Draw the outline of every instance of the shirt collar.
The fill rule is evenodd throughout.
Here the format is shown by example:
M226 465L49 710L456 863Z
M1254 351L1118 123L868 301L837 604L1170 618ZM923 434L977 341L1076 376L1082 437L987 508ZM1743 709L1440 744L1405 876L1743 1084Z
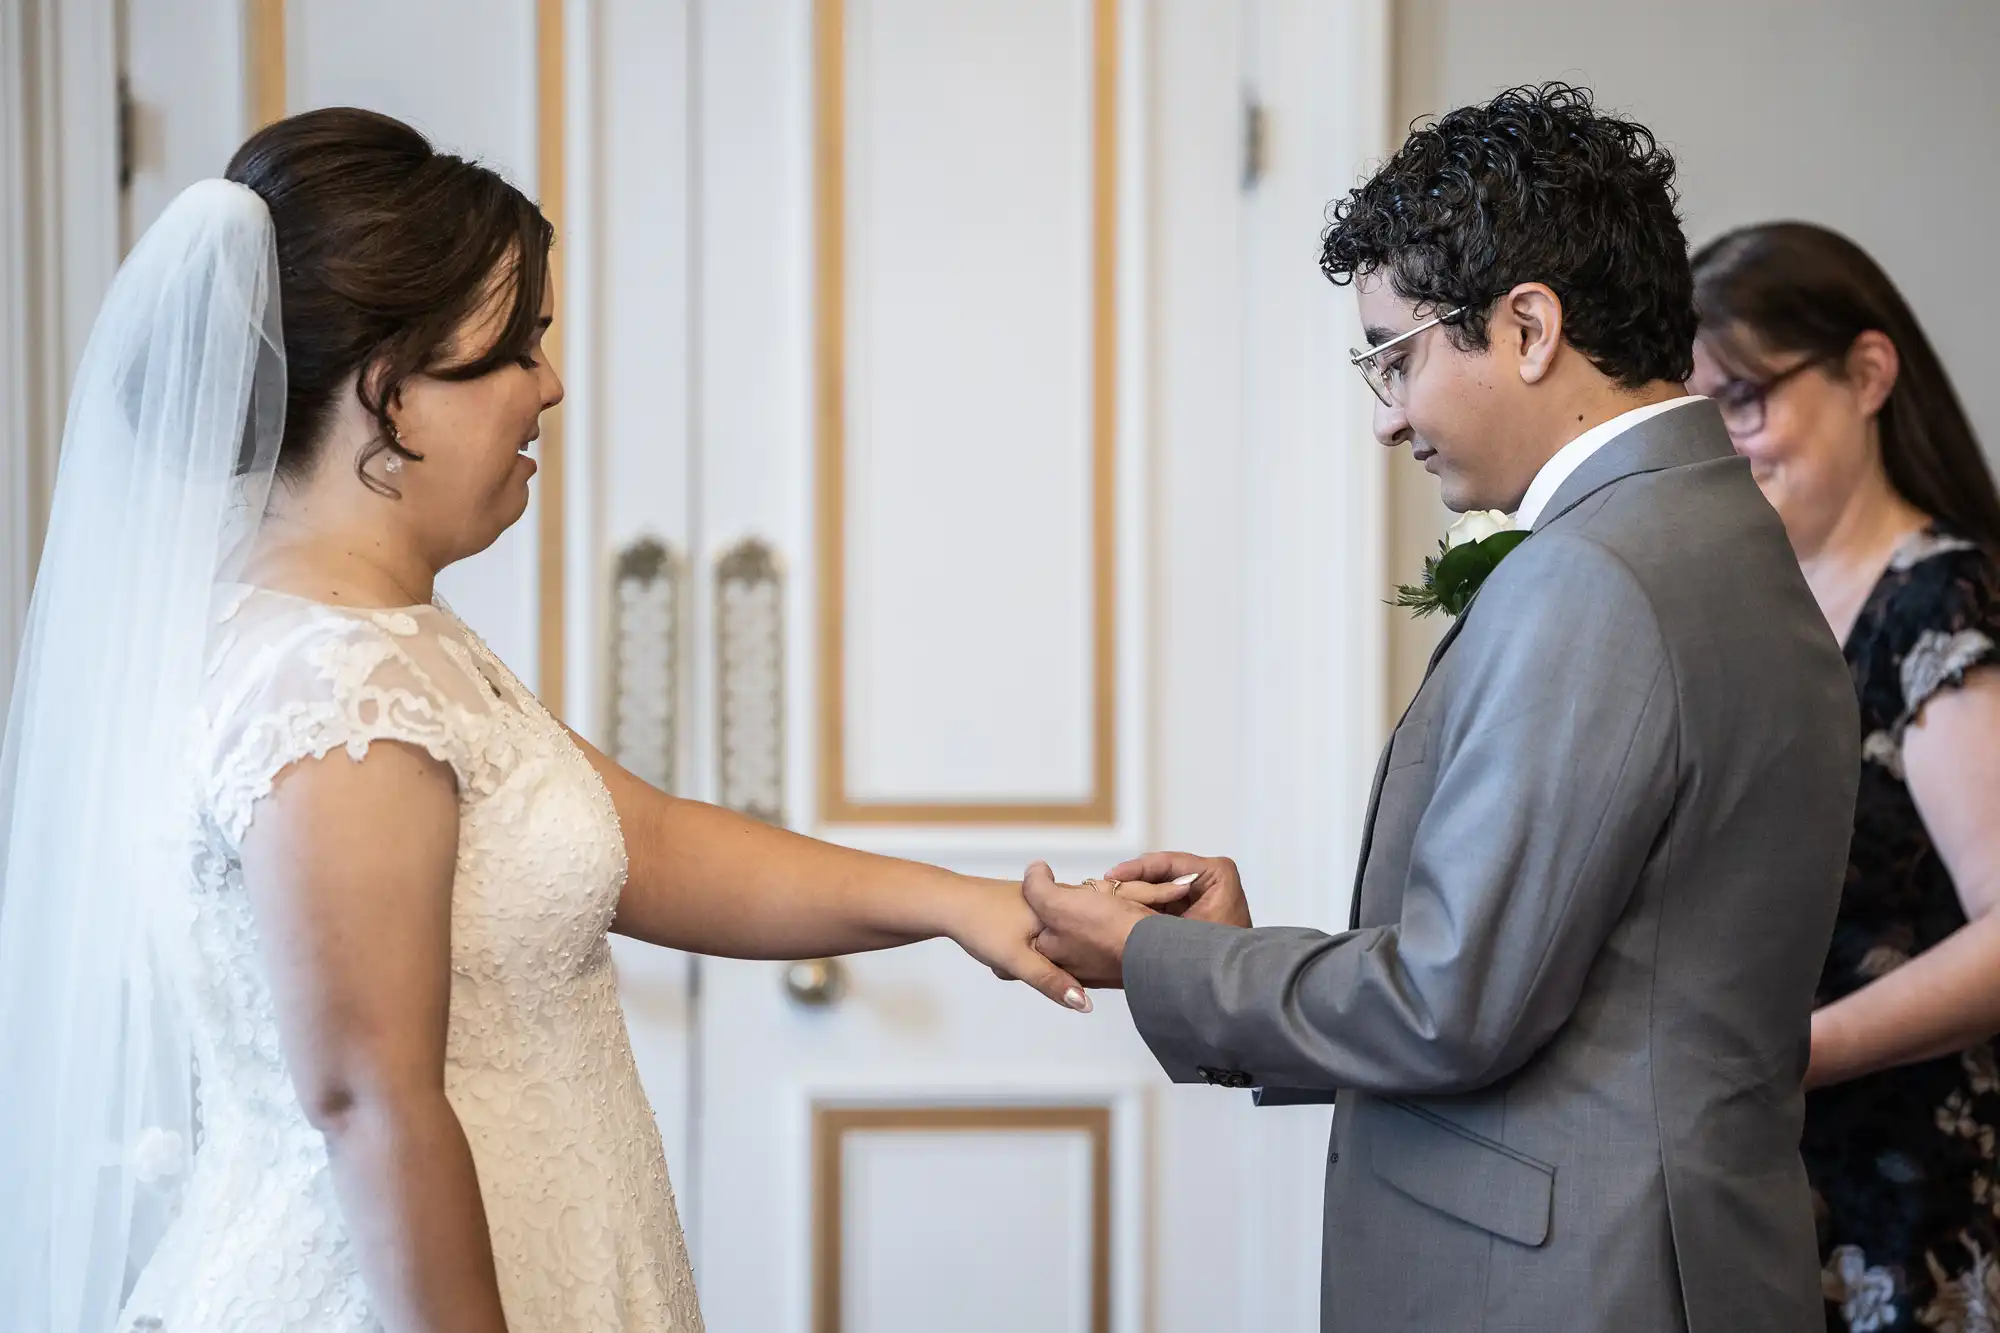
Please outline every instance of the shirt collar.
M1540 469L1528 488L1513 518L1513 526L1520 531L1532 529L1562 484L1587 460L1610 441L1653 416L1705 399L1698 395L1687 395L1629 410L1590 429L1563 446Z

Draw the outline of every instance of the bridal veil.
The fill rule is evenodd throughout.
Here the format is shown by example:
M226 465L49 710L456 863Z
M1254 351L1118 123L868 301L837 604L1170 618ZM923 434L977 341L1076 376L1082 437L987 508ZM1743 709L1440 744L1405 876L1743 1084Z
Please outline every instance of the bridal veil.
M141 239L114 279L75 376L50 520L0 754L0 1306L21 1333L104 1333L172 1213L198 1130L188 1029L163 958L188 942L178 911L195 840L193 737L216 583L235 574L265 508L283 427L285 379L274 230L264 201L240 184L210 179L187 189Z

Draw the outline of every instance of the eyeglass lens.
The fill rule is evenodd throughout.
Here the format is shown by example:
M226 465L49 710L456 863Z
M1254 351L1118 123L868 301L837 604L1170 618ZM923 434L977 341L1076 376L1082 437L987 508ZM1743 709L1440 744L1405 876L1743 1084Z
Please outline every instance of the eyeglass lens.
M1732 435L1744 436L1757 434L1763 429L1766 418L1766 386L1751 384L1732 385L1717 394L1716 401L1726 428Z

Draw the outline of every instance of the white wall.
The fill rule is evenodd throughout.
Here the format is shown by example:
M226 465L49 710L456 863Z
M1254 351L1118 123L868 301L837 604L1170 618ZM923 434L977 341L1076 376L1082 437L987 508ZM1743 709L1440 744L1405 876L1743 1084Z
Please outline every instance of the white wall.
M0 0L0 697L9 697L16 648L47 513L70 375L119 256L116 142L116 15L113 0Z
M1476 100L1510 84L1561 77L1594 88L1600 101L1647 124L1679 158L1687 233L1695 246L1735 225L1790 216L1829 225L1850 235L1882 263L1909 299L1938 347L1993 457L2000 458L2000 346L1992 330L2000 297L1999 228L2000 5L1986 0L1681 0L1397 0L1395 124ZM1413 573L1443 521L1433 482L1403 456L1392 467L1391 573ZM1398 709L1416 685L1437 627L1398 630L1390 704Z

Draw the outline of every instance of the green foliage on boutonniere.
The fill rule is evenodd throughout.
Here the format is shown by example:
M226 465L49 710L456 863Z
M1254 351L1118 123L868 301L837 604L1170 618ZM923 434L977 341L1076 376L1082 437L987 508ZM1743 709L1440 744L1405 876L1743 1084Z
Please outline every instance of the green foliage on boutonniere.
M1453 545L1441 539L1437 556L1426 558L1420 584L1399 586L1394 604L1411 610L1418 619L1440 611L1454 618L1462 614L1479 587L1505 557L1531 534L1525 531L1506 530L1478 540Z

